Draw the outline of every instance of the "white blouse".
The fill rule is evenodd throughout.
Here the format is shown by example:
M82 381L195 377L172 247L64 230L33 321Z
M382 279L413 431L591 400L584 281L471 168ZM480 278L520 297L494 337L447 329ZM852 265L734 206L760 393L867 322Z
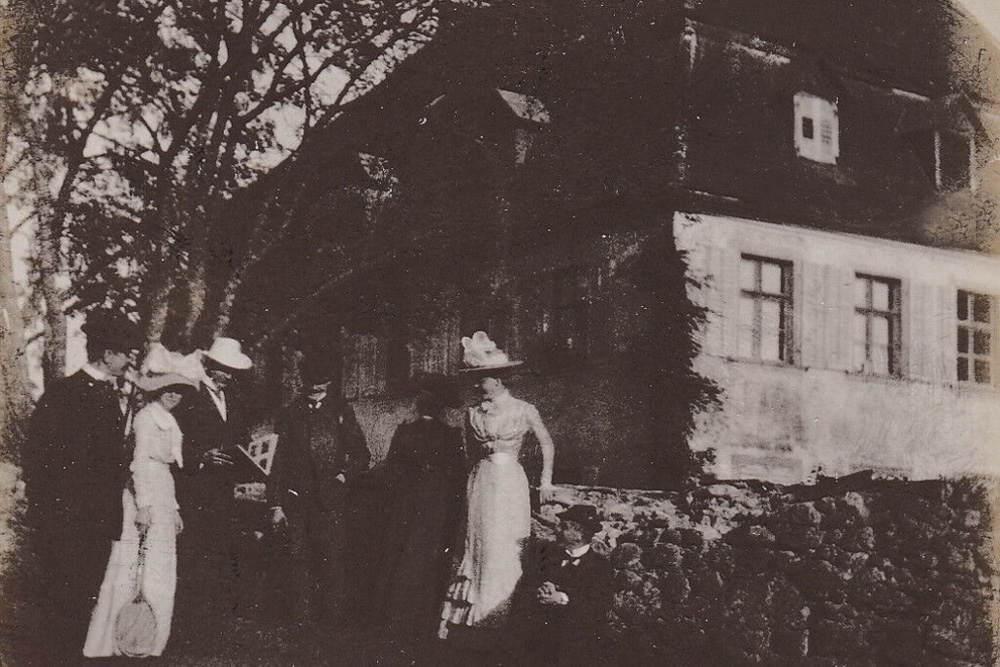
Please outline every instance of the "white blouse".
M134 424L136 441L135 450L130 468L134 484L136 505L140 508L156 505L167 505L176 508L172 475L169 467L173 462L182 468L182 432L176 420L171 413L158 402L154 401L146 406L136 415Z

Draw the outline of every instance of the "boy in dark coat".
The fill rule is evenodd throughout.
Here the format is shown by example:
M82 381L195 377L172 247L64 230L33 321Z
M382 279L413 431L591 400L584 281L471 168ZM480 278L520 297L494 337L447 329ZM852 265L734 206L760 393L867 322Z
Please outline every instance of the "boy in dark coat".
M143 339L137 326L120 314L91 313L84 324L88 362L79 372L49 382L32 415L23 458L27 497L29 502L28 521L32 528L43 590L51 608L50 637L62 644L56 649L65 655L81 655L92 609L98 594L113 541L120 538L123 518L122 493L127 480L126 411L115 384L134 363Z
M299 621L311 620L327 628L341 621L342 607L346 585L344 572L345 516L348 484L369 468L370 453L351 406L332 387L336 369L327 356L317 352L304 359L299 368L305 394L284 408L274 426L278 438L271 471L267 483L267 497L270 504L272 525L279 530L285 530L287 538L282 562L270 567L285 583L283 587L291 597L294 617Z
M528 610L523 620L526 624L526 663L535 666L591 667L608 663L609 656L605 637L608 625L607 618L613 599L613 569L608 560L591 549L591 541L600 528L595 507L580 505L571 507L561 514L555 543L543 545L534 553L525 570L525 591Z

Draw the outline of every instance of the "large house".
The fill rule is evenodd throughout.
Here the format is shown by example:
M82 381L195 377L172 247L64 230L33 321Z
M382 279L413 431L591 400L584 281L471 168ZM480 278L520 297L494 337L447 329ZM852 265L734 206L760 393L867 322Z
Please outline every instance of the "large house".
M712 452L712 474L798 483L821 471L834 476L862 469L917 478L1000 469L996 352L1000 261L990 255L1000 116L993 73L1000 49L957 9L935 2L807 3L680 0L632 9L558 2L536 7L488 9L410 58L381 85L361 99L278 178L300 184L293 212L272 205L273 215L292 215L296 233L246 280L233 325L259 342L268 382L289 376L292 357L282 351L304 330L329 341L329 353L343 360L342 389L355 404L376 454L384 454L393 427L406 413L410 378L425 372L457 374L461 336L483 328L529 369L517 390L538 404L558 444L556 481L654 486L678 459L663 455L680 447Z

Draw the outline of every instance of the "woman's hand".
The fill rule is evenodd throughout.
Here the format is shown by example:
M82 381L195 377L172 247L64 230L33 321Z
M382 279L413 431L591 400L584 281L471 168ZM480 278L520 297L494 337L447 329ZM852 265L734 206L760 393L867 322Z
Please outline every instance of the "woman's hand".
M471 581L465 577L461 577L453 582L448 589L448 597L453 600L460 601L468 601L468 596L471 586Z
M149 507L139 507L135 519L135 524L140 535L145 534L149 529L151 522L151 513Z
M184 528L184 524L179 511L175 510L174 515L174 520L175 534L180 534Z
M285 527L288 522L285 514L281 506L277 506L272 508L271 524L274 529L280 529Z
M555 497L555 487L551 484L543 484L539 488L539 494L540 504L545 504L554 501Z

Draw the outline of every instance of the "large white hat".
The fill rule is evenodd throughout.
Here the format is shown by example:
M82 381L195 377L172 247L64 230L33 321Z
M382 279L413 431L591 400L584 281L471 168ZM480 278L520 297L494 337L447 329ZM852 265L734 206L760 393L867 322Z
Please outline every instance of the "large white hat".
M200 363L196 354L183 355L168 350L160 344L152 345L143 362L139 376L130 378L142 390L148 392L154 391L173 385L183 385L197 389L200 383L201 371Z
M510 360L508 355L498 348L495 342L483 331L477 331L470 337L463 337L461 341L463 346L463 361L466 366L458 370L465 372L495 370L519 366L524 362Z
M205 357L218 364L237 370L246 370L252 368L252 360L242 352L240 343L236 339L225 337L219 337L214 340L210 349L204 353Z

